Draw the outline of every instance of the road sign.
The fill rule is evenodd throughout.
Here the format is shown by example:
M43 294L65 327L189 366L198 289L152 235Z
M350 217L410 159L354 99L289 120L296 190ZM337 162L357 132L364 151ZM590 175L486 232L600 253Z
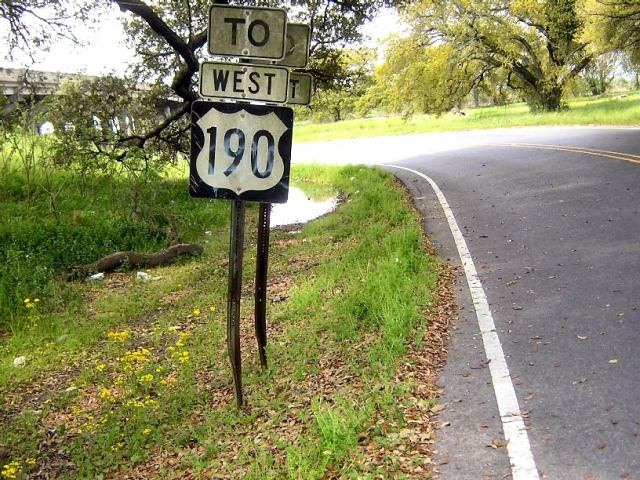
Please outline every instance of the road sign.
M247 58L260 58L270 60L280 60L284 57L285 53L286 11L282 9L220 5L211 5L209 12L208 37L208 48L210 55L237 56Z
M253 100L277 103L284 103L287 99L287 90L289 73L286 68L270 66L257 66L246 64L232 63L202 62L200 69L200 94L205 97L226 98L244 100Z
M311 74L296 72L291 72L289 78L288 104L308 105L310 103L313 83L313 77Z
M310 41L310 27L305 24L288 23L286 29L285 57L281 60L274 60L264 63L295 68L305 68L308 64Z
M296 68L305 68L308 62L310 41L310 27L305 24L300 24L288 23L286 31L285 57L276 63L279 65Z
M275 203L286 203L288 195L293 123L293 110L285 107L195 101L192 106L191 137L190 194L195 197L231 199Z

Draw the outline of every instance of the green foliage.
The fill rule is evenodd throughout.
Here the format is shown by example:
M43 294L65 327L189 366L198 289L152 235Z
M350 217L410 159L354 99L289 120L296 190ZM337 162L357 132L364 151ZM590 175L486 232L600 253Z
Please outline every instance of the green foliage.
M640 4L634 1L624 0L583 0L582 9L585 26L583 36L585 40L592 42L591 48L597 53L606 52L614 50L623 50L628 52L633 63L640 64Z
M385 62L376 72L375 77L376 87L367 93L369 100L375 107L405 114L410 113L433 113L437 114L451 110L471 89L470 80L466 67L458 63L455 50L449 45L425 45L419 36L413 35L405 38L394 38L389 42Z
M316 90L309 108L312 118L317 121L339 121L356 112L359 99L363 96L370 85L373 74L373 61L375 57L375 52L367 48L341 50L329 49L322 50L311 60L310 67L313 71L324 73L316 83Z
M310 106L312 119L317 122L325 122L330 121L337 122L342 120L354 112L357 100L357 97L352 96L349 92L345 91L329 90L318 90L314 95Z
M181 138L176 132L185 126L176 122L164 132L162 138L151 137L142 141L144 133L153 129L169 95L168 89L160 84L140 88L134 81L110 76L80 79L61 84L59 95L50 97L49 114L55 130L50 147L52 160L57 166L72 167L83 175L89 172L101 172L109 174L125 173L137 175L157 171L160 165L176 162L180 151L187 147L180 144ZM175 142L167 141L173 137Z

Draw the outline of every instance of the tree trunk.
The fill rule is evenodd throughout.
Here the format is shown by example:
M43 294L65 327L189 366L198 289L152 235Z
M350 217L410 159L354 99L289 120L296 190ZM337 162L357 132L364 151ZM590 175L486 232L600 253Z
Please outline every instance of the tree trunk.
M558 86L554 86L549 92L547 92L543 98L543 110L549 112L553 112L561 110L562 104L561 100L562 98L562 87Z
M126 252L117 252L102 258L93 263L74 267L67 278L70 280L77 278L83 274L94 272L111 272L126 264L130 267L138 268L142 267L147 268L153 268L159 266L166 265L173 262L181 255L199 255L203 253L203 249L200 245L194 244L180 244L172 246L165 250L151 254L142 254L128 251Z
M554 85L555 86L537 89L532 95L529 96L529 106L532 111L551 112L555 112L561 110L563 106L562 103L563 85Z

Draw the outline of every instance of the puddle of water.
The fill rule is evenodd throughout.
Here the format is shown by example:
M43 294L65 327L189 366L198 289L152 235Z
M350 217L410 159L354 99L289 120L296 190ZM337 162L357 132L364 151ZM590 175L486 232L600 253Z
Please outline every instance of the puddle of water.
M302 190L290 186L288 199L287 203L281 204L274 204L271 213L270 224L272 228L279 226L305 223L321 216L333 210L338 204L336 197L320 201L311 200Z

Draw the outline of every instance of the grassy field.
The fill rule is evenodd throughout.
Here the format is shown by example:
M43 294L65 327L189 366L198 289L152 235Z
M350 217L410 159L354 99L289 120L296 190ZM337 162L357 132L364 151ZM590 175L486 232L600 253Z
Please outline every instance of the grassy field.
M406 120L400 117L374 118L348 120L334 123L318 124L299 122L294 130L294 141L299 142L310 142L346 138L366 137L443 131L555 125L640 125L640 93L633 93L624 98L584 98L569 100L569 109L561 112L531 114L525 103L496 107L488 107L466 110L464 116L449 113L438 117L423 115L416 115Z
M307 192L341 192L345 200L334 213L294 231L279 230L272 233L269 286L269 324L268 371L260 371L252 324L252 280L255 262L256 207L249 208L242 327L243 370L247 408L236 411L226 349L225 316L229 203L190 200L185 179L157 178L142 190L143 221L130 219L130 183L102 178L59 177L66 187L57 199L57 213L48 208L50 197L36 179L28 199L20 171L5 171L3 180L13 185L0 199L4 310L0 333L0 478L195 478L304 479L368 477L425 478L434 434L429 420L436 402L433 384L440 332L426 333L438 325L438 278L443 266L428 250L415 212L391 176L375 169L300 167L292 175ZM87 262L113 250L129 248L151 251L165 246L169 239L161 232L170 224L182 240L202 243L205 254L148 272L159 279L147 282L135 281L135 272L123 271L107 275L103 282L67 281L61 273L70 265ZM22 356L24 365L13 365Z

